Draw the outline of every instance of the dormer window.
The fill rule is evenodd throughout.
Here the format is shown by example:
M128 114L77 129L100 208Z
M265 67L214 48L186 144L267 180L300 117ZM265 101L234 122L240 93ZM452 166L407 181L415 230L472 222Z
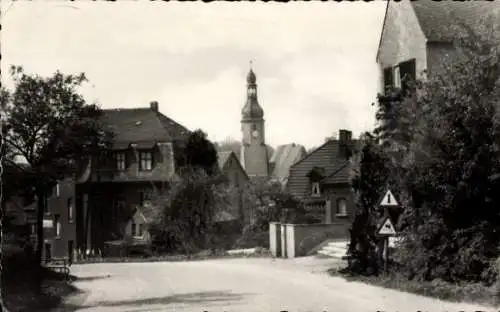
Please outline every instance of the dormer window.
M316 167L314 167L308 174L310 184L311 188L311 196L321 196L320 182L325 176L324 168Z
M320 187L319 182L313 182L312 185L311 195L314 196L321 196Z
M125 152L119 152L115 154L116 165L116 169L119 171L125 171L126 169L126 157Z
M141 151L139 154L139 161L140 159L139 166L139 170L142 171L151 171L153 167L153 156L151 151Z

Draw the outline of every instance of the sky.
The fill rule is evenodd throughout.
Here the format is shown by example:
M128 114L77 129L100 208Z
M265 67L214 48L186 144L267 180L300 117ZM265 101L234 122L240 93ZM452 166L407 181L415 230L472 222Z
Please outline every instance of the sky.
M295 142L309 148L322 144L325 138L343 129L351 130L354 136L373 128L375 121L374 103L379 86L378 69L375 60L385 9L386 1L331 2L249 3L222 2L218 3L125 1L111 3L86 1L66 2L53 1L36 2L1 1L2 14L1 49L2 55L1 70L8 74L9 65L22 65L27 72L47 76L58 70L66 74L85 73L89 81L81 90L88 102L96 102L103 108L122 108L147 107L151 101L158 101L161 112L190 129L203 129L214 142L230 138L241 139L241 110L246 100L246 77L252 60L257 79L259 101L265 112L267 143L273 146ZM12 87L8 75L3 74L1 84Z

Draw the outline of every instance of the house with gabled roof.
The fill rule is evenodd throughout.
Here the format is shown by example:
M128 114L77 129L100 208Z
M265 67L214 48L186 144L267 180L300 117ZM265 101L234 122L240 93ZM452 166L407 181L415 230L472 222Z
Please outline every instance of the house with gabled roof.
M166 116L159 111L158 102L151 102L149 107L143 108L117 109L108 109L104 110L103 122L115 134L112 149L100 157L93 158L89 160L78 179L76 200L77 206L77 248L94 249L102 249L105 241L110 241L120 239L125 235L127 223L133 218L138 208L151 200L154 189L159 190L166 190L176 179L176 146L181 145L185 142L190 132L187 128Z
M216 215L216 222L225 222L235 220L243 220L245 213L242 197L241 190L250 180L250 179L236 155L233 151L220 151L218 154L218 164L222 175L224 176L228 189L232 190L228 207Z
M475 30L480 30L482 18L492 17L494 21L500 22L500 3L496 1L434 1L428 0L406 1L388 1L378 48L377 52L376 61L380 69L380 93L384 94L389 87L393 87L404 90L409 87L408 81L416 78L425 79L428 74L438 73L442 71L445 58L453 58L456 50L453 45L453 41L463 36L465 29L460 25L465 25Z
M352 156L357 148L358 141L352 139L352 132L347 130L339 130L339 139L328 138L325 143L305 156L305 157L291 166L288 181L286 187L289 192L295 197L304 203L307 210L318 217L317 223L327 223L325 224L336 223L343 224L347 227L352 221L354 209L354 196L350 182L352 167Z

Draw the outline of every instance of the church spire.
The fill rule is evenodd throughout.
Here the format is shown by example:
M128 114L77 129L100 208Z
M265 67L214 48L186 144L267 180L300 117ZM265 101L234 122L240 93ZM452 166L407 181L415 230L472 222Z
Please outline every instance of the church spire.
M247 75L247 98L246 103L242 110L242 114L243 120L263 119L264 113L262 107L259 105L257 97L257 91L256 76L253 70L252 65L252 61L250 61L250 69Z

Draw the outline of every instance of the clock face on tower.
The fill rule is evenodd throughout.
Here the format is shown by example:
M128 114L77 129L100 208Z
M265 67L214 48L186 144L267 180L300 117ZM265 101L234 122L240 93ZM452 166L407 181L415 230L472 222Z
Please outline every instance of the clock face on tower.
M256 130L255 129L252 133L252 135L255 139L256 138L259 136L259 132Z
M254 88L249 88L248 90L248 94L251 95L255 95L256 93L256 89Z

